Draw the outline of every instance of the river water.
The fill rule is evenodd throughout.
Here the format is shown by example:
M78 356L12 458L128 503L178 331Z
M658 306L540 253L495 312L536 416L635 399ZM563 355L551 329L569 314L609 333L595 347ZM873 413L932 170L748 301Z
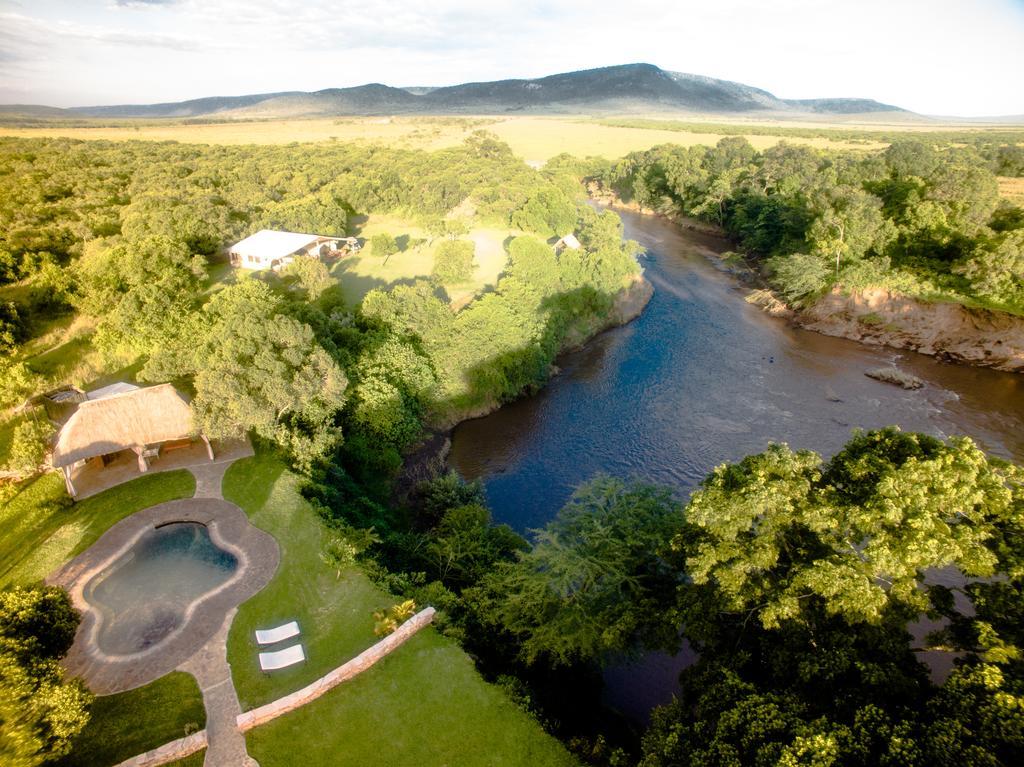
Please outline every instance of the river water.
M665 220L621 211L627 235L648 249L641 261L656 291L644 314L632 323L599 336L583 349L563 356L557 363L562 372L537 395L509 404L490 416L461 423L453 433L450 462L466 479L482 478L495 519L524 532L544 525L566 501L575 487L599 473L640 478L677 489L682 498L717 464L763 450L771 440L831 455L847 441L853 428L873 428L891 424L940 436L968 434L990 453L1024 463L1024 376L942 363L924 355L868 346L795 328L744 302L745 290L706 257L731 248L723 238L687 230ZM689 655L685 651L674 658L657 654L607 670L607 702L641 720L652 706L669 701ZM909 391L865 377L863 371L892 363L926 381L925 389Z

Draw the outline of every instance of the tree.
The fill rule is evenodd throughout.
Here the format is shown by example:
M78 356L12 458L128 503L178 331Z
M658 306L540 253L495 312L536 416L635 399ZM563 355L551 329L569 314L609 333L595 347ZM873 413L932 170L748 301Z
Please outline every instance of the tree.
M79 272L82 289L78 304L83 311L100 319L97 344L109 351L124 350L137 354L144 354L180 342L181 316L192 311L206 275L206 259L191 253L186 243L161 235L152 235L139 240L127 241L109 248L98 245L91 248L79 264Z
M46 417L38 412L34 412L16 426L14 430L7 464L8 468L19 473L23 477L31 475L40 470L50 449L55 429Z
M219 291L203 309L210 328L196 351L194 408L203 432L212 437L239 436L250 430L282 447L301 469L307 470L315 461L327 455L342 439L334 419L344 403L347 378L329 354L316 342L312 328L284 314L278 301L264 283L250 279Z
M1010 304L1024 306L1024 229L1018 229L981 243L976 247L969 258L957 264L953 269L968 279L974 291L979 295Z
M808 228L806 239L813 253L835 258L835 277L838 281L841 261L859 260L870 252L882 253L884 249L896 236L895 227L883 217L881 201L866 192L846 187L837 187L821 195L813 207L817 214Z
M9 301L0 301L0 356L6 356L12 354L25 336L25 329L24 324L14 303Z
M828 286L831 274L827 261L818 255L796 253L791 255L779 255L768 260L767 264L772 276L772 282L779 290L787 301L796 306L800 306L817 297Z
M430 532L426 550L426 557L440 581L448 588L457 592L476 584L500 562L513 561L516 554L527 549L527 543L507 525L493 525L489 510L481 505L473 504L447 509L436 528Z
M985 544L994 533L994 520L1010 512L1016 471L990 459L967 437L945 442L925 435L904 433L892 428L857 434L828 464L811 451L792 452L786 445L772 445L767 451L715 469L692 497L685 512L687 527L674 544L686 556L687 570L695 586L712 585L726 609L759 620L765 628L777 627L784 621L800 621L810 605L820 605L827 614L840 615L850 622L876 622L892 604L923 610L929 606L921 581L924 570L954 565L970 576L991 576L997 560Z
M281 270L282 277L295 289L301 292L308 300L315 301L329 288L334 284L326 265L317 258L299 256Z
M88 720L88 706L92 697L79 680L67 681L58 662L71 646L79 620L66 593L57 588L39 586L0 591L0 762L9 767L32 767L68 754L72 740L84 727Z
M465 282L471 279L473 273L475 244L470 240L445 240L437 245L435 249L434 264L431 276L438 281L445 284Z
M578 489L569 502L545 528L535 532L535 545L515 563L502 565L485 579L475 598L482 620L498 626L519 638L523 660L531 664L543 657L554 665L598 660L610 654L628 652L641 645L650 648L676 648L679 631L673 615L663 607L671 602L677 582L669 543L683 525L678 507L668 492L643 484L628 484L612 478L599 478Z
M387 233L379 233L372 236L370 240L371 248L374 256L384 257L386 262L389 257L399 251L397 243L394 237Z

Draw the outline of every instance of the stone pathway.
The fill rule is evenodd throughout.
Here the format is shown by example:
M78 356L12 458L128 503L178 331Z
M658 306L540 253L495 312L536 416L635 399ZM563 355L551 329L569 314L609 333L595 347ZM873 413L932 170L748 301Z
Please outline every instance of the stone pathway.
M208 745L203 767L258 767L258 763L247 754L245 739L237 724L242 709L232 679L230 665L227 660L227 640L231 624L238 610L233 607L225 616L222 626L205 646L180 666L179 670L192 674L196 679L202 693L206 715L206 732ZM222 482L227 469L233 461L196 465L189 469L196 479L195 498L223 499Z
M225 461L202 464L188 467L196 480L195 498L207 498L222 499L222 482L227 469L234 461Z
M202 692L206 714L206 732L208 746L203 767L258 767L257 762L247 755L245 739L238 727L237 721L241 713L241 707L232 681L230 665L227 661L227 639L230 627L237 610L233 609L226 615L220 630L202 649L178 668L194 676Z

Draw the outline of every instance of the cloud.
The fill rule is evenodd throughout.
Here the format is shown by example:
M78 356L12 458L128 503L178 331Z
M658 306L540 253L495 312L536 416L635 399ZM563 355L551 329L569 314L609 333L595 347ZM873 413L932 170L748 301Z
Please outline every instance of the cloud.
M114 0L114 4L119 7L137 7L141 8L146 7L173 5L180 0Z
M59 40L70 43L101 44L147 48L157 48L182 52L202 50L203 46L195 39L187 37L82 24L64 21L50 22L13 13L0 13L0 50L10 58L22 59L38 56L40 51L49 51Z

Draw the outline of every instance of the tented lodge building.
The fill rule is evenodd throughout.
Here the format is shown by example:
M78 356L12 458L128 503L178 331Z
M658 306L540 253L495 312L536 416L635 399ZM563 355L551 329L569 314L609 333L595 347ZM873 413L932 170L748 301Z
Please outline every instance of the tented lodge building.
M343 252L359 249L355 238L339 237L271 230L260 230L230 247L228 252L232 266L256 270L269 269L277 270L291 262L297 257L329 258Z

